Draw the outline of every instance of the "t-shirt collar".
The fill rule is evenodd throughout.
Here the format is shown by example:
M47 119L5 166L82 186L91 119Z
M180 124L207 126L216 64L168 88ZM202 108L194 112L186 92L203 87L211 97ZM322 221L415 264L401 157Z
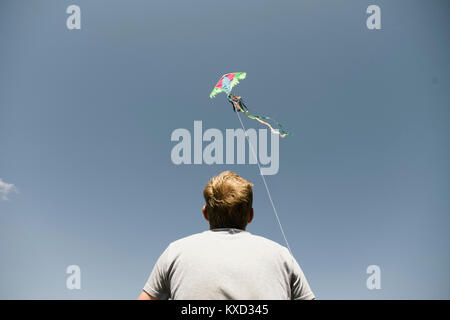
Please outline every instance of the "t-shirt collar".
M230 234L244 233L248 231L246 231L241 229L231 228L213 228L215 229L210 229L211 233L212 232L229 233Z

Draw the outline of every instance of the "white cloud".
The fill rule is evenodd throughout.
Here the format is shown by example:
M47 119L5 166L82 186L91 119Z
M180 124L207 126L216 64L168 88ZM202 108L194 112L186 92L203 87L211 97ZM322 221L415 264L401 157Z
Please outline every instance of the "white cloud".
M17 189L14 184L10 184L5 182L0 178L0 200L8 200L7 196L8 196L9 193L14 192L18 193Z

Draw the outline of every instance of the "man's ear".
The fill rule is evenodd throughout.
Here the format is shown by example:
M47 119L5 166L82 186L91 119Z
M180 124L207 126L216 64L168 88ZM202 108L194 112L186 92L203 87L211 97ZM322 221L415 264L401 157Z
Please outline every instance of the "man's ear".
M206 208L206 205L204 205L202 209L203 215L206 221L209 221L209 219Z
M249 217L248 222L249 223L251 223L252 219L253 221L254 214L254 210L255 209L251 208Z

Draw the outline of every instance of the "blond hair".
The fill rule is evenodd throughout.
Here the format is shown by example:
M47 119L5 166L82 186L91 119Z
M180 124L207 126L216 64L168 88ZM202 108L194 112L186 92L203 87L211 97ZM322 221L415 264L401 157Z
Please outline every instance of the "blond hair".
M249 220L253 197L252 187L252 183L246 180L235 173L230 171L225 171L214 177L206 184L203 194L206 202L206 210L208 214L211 229L218 228L234 228L244 230Z

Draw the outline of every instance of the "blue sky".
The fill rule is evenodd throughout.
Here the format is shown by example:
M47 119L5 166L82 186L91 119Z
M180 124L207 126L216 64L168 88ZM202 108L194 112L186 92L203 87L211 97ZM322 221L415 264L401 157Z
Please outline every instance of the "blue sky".
M209 228L201 217L202 191L209 178L223 170L233 170L254 183L255 218L247 231L284 243L256 165L174 165L169 156L175 143L169 140L174 129L185 128L193 132L194 120L201 120L204 128L217 128L222 131L240 126L224 96L209 100L209 93L222 73L246 71L248 76L236 89L253 113L274 116L294 134L280 141L280 172L266 178L292 250L302 267L316 296L325 299L407 299L450 298L449 202L450 182L450 109L449 3L445 1L149 1L56 1L4 1L0 3L0 180L16 187L0 203L0 298L133 299L138 295L159 255L171 241ZM66 8L73 3L81 6L81 30L66 29ZM66 289L66 268L70 265L81 266L81 290ZM366 267L377 264L381 270L381 290L366 289ZM380 5L382 30L368 30L366 8L372 4ZM247 128L262 128L257 122L244 118Z

